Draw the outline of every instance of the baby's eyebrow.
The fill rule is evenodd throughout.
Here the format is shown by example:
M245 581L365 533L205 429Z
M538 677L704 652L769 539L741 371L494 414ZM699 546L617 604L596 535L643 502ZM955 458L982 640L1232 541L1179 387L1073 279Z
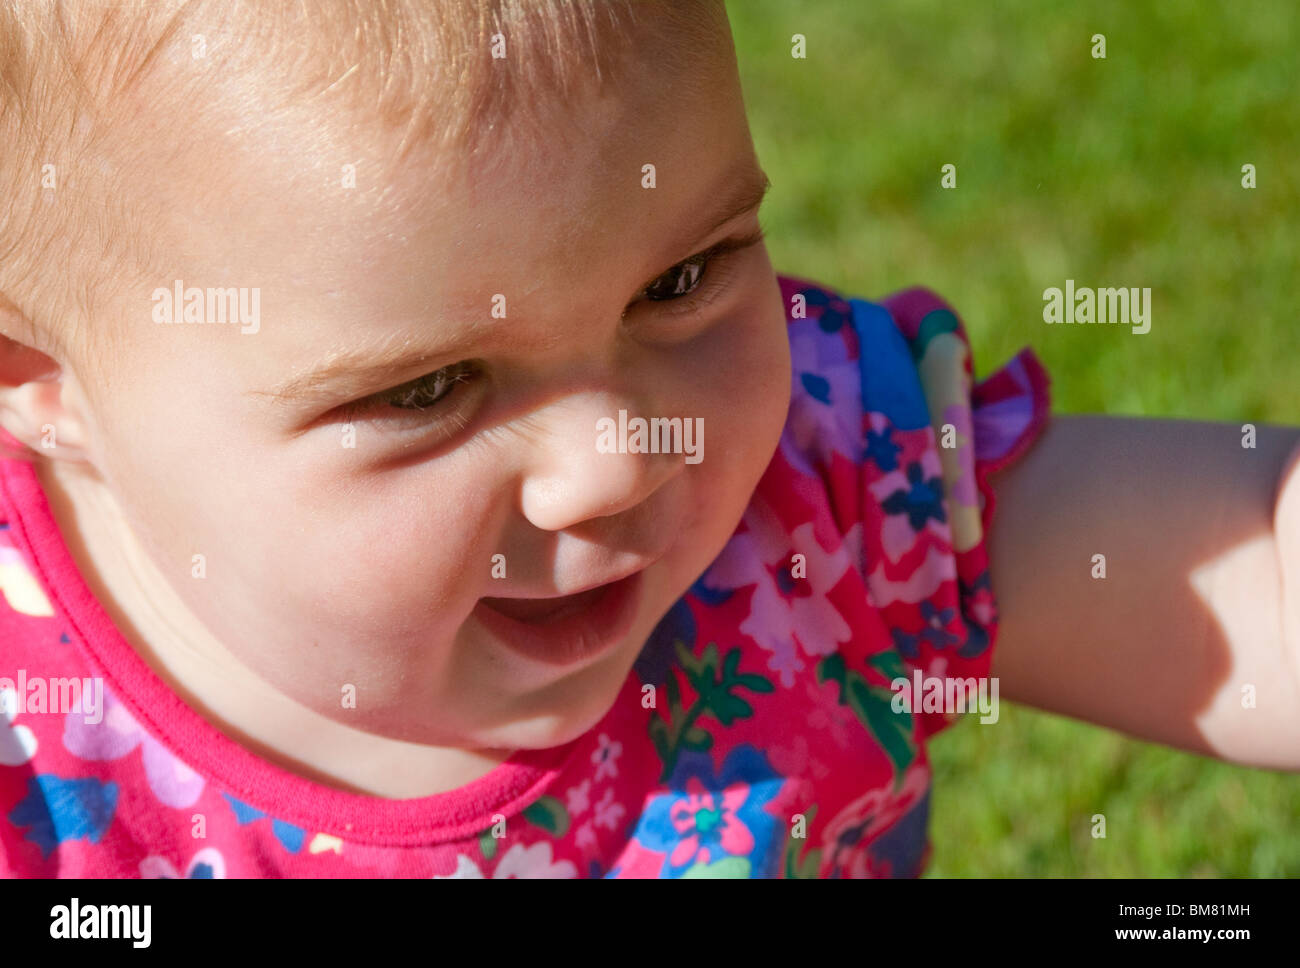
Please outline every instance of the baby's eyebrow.
M727 190L718 196L718 201L709 209L710 215L700 220L707 223L705 230L700 234L700 238L706 237L728 222L760 205L771 186L770 180L764 171L751 165L745 168L743 174L737 179L733 181Z
M372 391L395 373L408 372L436 357L427 347L412 346L411 337L388 332L377 343L333 352L307 371L267 391L257 390L247 391L245 395L265 397L276 403L311 404L327 398L341 398ZM453 338L454 343L467 334L462 333ZM435 355L442 356L446 351L445 347Z

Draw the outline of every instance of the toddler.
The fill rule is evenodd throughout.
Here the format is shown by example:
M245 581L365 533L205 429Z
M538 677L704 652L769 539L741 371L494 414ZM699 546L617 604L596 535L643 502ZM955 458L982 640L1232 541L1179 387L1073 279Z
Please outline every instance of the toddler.
M996 722L999 695L1236 762L1300 770L1300 474L1292 474L1300 430L1199 423L1049 415L1048 375L1029 349L977 383L961 317L925 288L869 301L773 272L757 213L769 182L751 142L722 2L323 1L316 3L6 0L0 11L0 412L7 453L0 480L0 875L54 877L655 877L916 876L926 865L930 778L925 743L967 709Z

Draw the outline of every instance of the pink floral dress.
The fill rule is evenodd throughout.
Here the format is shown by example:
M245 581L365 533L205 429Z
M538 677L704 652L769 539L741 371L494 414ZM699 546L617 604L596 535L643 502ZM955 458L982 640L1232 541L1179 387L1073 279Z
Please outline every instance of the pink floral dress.
M780 443L730 542L651 634L613 706L597 726L564 747L520 752L482 778L455 791L409 801L342 792L286 772L225 737L172 692L132 650L90 591L70 556L31 466L0 460L0 876L87 877L661 877L916 876L925 866L931 773L925 742L955 718L951 711L897 706L891 683L914 676L939 680L987 678L998 625L985 541L995 504L986 476L1024 453L1049 418L1048 377L1029 348L976 385L964 326L951 308L927 290L912 289L876 303L847 298L812 282L783 277L794 387ZM88 716L72 693L72 683L104 687L100 712Z

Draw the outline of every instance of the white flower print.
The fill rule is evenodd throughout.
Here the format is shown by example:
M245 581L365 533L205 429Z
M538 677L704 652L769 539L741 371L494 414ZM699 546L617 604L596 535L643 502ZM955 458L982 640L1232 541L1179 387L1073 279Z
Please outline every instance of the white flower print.
M35 754L38 746L37 738L31 729L24 725L11 725L21 709L20 699L16 690L6 688L0 691L0 766L19 766L31 760Z
M453 873L446 875L433 875L432 879L484 879L483 873L474 861L464 855L458 855L456 868Z
M548 841L541 841L527 847L517 843L511 846L502 857L492 874L492 879L525 878L577 878L577 869L570 860L553 861L552 844ZM483 879L485 875L475 861L464 855L458 855L456 870L449 875L433 875L433 879Z
M514 878L577 878L576 866L569 860L553 861L552 844L548 841L541 841L528 847L518 844L513 845L504 855L493 873L493 879Z

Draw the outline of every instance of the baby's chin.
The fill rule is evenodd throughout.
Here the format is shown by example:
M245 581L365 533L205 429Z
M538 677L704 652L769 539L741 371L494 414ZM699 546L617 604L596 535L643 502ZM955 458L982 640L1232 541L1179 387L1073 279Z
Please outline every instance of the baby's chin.
M451 722L427 710L417 714L410 702L397 703L392 707L355 718L342 717L336 708L316 709L334 721L386 739L449 749L474 750L540 750L565 745L595 727L618 701L637 702L639 694L628 686L630 699L619 700L645 638L638 640L631 636L603 659L540 688L518 691L519 683L508 678L498 684L484 700L459 710L458 722Z
M601 662L533 696L522 698L516 713L500 726L479 734L474 745L483 748L514 749L546 749L564 745L580 737L599 724L618 702L639 702L639 694L630 688L627 681L642 643L630 640ZM626 687L629 698L621 698Z

